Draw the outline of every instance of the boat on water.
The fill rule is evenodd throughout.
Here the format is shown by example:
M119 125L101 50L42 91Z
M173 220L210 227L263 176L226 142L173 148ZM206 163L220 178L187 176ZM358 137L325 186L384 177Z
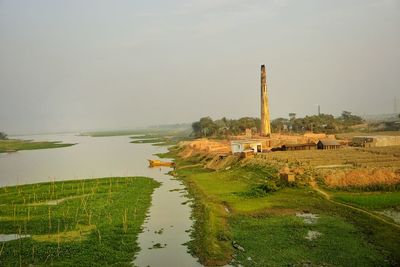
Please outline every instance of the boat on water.
M171 167L175 166L175 163L173 162L166 162L158 160L148 160L149 162L149 166L152 167L157 167L162 166Z

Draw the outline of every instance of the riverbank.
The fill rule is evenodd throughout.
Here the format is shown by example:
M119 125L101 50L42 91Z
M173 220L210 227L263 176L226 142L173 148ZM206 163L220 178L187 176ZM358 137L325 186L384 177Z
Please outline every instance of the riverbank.
M221 265L229 263L233 265L254 266L320 265L347 266L396 266L400 261L400 241L400 229L370 216L366 213L329 201L307 184L309 177L290 186L281 182L278 178L278 167L265 161L261 164L257 164L257 160L235 161L227 167L214 171L203 168L211 160L205 155L195 155L185 158L179 156L180 149L176 147L164 156L175 158L176 168L173 174L182 179L195 200L193 215L196 219L192 235L193 239L189 244L190 251L205 265Z
M56 265L85 266L89 264L93 266L116 265L129 265L140 248L137 242L137 238L151 203L151 196L153 192L160 184L152 179L143 177L126 177L122 178L109 178L53 182L0 188L1 207L0 212L0 238L12 238L17 239L0 243L0 265L11 266L45 265L52 264Z
M67 147L75 145L76 144L61 143L57 141L43 141L37 142L39 141L25 140L13 139L9 139L7 140L0 140L0 153L13 152L19 151L22 150L32 150L43 149L58 148Z

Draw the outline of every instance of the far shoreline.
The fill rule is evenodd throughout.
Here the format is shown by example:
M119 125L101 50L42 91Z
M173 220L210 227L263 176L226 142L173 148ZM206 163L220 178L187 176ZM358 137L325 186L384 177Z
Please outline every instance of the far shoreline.
M62 143L62 141L36 141L32 140L14 139L7 139L3 140L0 140L0 153L10 153L19 151L24 150L33 150L44 149L61 148L76 145L76 143Z

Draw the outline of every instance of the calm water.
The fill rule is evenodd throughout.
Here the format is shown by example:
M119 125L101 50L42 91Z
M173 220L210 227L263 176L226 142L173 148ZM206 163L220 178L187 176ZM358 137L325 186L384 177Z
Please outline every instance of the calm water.
M25 151L0 155L0 186L42 182L46 181L117 176L145 176L153 178L163 184L154 193L149 215L143 227L143 232L139 236L138 242L142 248L133 264L140 266L202 266L187 251L187 247L182 245L189 240L189 235L186 231L190 229L192 224L190 217L191 209L187 204L183 205L188 199L184 195L184 186L178 181L165 173L170 170L166 168L148 168L147 159L158 158L152 154L164 152L166 148L153 146L149 144L129 144L129 137L97 137L77 136L69 134L61 135L40 135L18 137L25 139L59 141L78 144L71 147L52 149ZM162 244L163 248L151 248L158 243Z

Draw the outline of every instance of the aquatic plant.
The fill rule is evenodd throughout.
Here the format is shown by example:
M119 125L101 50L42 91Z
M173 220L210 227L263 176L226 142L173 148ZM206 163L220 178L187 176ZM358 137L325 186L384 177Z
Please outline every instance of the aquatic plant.
M135 178L113 178L78 181L53 182L31 185L21 185L0 190L0 198L2 205L0 212L0 228L3 233L16 234L20 236L31 236L7 242L0 242L0 249L1 263L7 266L50 265L87 266L87 262L101 262L106 265L121 264L129 264L139 248L136 240L150 204L151 194L159 184L153 180L141 177ZM127 199L132 199L128 207ZM121 239L125 245L121 247Z

